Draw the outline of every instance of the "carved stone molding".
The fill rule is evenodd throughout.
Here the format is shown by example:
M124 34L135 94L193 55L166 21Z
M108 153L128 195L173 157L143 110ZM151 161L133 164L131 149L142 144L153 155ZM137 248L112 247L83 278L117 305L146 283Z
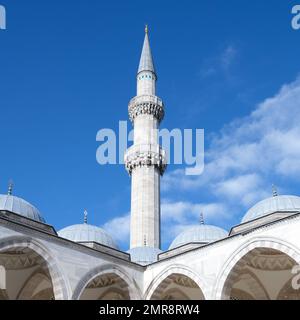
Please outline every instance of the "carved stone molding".
M137 96L131 100L128 107L129 117L132 123L134 123L134 119L138 116L144 114L153 115L160 123L163 119L164 117L164 108L163 103L161 99L155 96Z
M274 271L291 270L295 264L295 263L292 259L285 255L278 254L273 256L269 255L260 255L252 257L247 263L247 264L253 268L263 270Z
M4 266L6 270L16 270L30 268L37 265L42 262L40 257L37 255L33 253L29 254L1 254L0 257L0 265Z
M138 167L144 167L142 166L151 167L156 167L159 171L161 175L163 175L167 166L167 162L165 152L162 148L154 148L150 144L146 149L140 146L134 146L128 149L125 155L125 159L124 160L126 169L131 176L133 170Z
M114 285L118 280L116 277L114 277L107 275L102 275L104 276L94 278L88 285L87 287L90 288L101 288Z
M185 276L181 275L177 275L174 279L174 283L180 286L186 287L189 288L199 288L197 284L191 279Z

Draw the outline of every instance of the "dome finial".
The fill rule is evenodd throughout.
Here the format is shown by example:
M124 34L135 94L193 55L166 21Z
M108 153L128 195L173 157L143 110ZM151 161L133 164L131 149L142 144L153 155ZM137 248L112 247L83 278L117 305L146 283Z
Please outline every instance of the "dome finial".
M146 248L147 244L146 235L144 235L144 245Z
M200 214L200 224L203 225L205 224L204 219L204 215L202 211Z
M273 183L272 188L272 193L273 197L277 197L278 195L277 188Z
M9 196L12 195L13 189L13 185L14 187L13 181L10 179L8 183L8 194Z
M87 210L84 210L84 224L87 224L88 220L87 219L88 214Z
M148 24L146 24L145 27L145 32L147 35L149 30L148 29Z

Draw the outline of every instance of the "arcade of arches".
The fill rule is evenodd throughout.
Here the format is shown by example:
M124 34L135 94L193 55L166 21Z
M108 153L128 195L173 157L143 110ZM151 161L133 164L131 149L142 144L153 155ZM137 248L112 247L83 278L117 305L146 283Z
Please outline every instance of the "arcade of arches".
M251 251L241 258L230 271L223 288L222 299L243 300L300 300L300 292L292 288L292 280L294 276L292 270L296 263L291 257L280 251L268 248L258 248ZM0 300L16 299L25 300L29 299L36 300L49 300L54 299L53 287L47 264L43 258L30 248L15 248L0 253L0 265L4 265L6 272L6 290L0 290ZM107 273L92 278L87 284L79 297L83 300L129 300L130 296L128 283L115 273ZM151 296L151 300L204 300L202 289L189 277L178 273L173 273L165 278L156 288Z

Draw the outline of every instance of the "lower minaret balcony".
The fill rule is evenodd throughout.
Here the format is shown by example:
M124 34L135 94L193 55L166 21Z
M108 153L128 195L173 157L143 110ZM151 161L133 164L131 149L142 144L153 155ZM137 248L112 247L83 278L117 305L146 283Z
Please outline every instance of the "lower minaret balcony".
M133 123L135 118L139 115L144 114L153 115L160 122L161 122L164 116L164 106L162 101L159 97L151 95L143 95L141 96L137 96L130 100L129 107L128 106L129 117L132 123Z
M166 152L158 145L153 145L134 145L127 150L125 154L124 161L126 169L130 175L135 168L144 166L149 167L154 167L158 169L161 175L163 175L165 170L167 166L167 161Z

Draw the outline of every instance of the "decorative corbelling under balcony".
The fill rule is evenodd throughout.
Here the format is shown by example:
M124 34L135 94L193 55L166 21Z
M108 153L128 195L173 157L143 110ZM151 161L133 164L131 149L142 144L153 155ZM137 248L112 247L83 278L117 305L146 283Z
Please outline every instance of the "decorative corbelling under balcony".
M153 166L157 168L159 171L162 176L167 166L167 162L166 160L165 153L160 147L159 151L150 150L146 151L141 151L135 148L130 148L125 155L125 165L126 169L131 176L133 170L138 167L146 166L149 167Z
M139 96L134 98L133 98L130 102L128 107L129 117L132 123L134 123L134 119L138 116L142 114L145 114L152 115L160 122L163 120L164 116L164 107L163 103L161 99L155 96Z

